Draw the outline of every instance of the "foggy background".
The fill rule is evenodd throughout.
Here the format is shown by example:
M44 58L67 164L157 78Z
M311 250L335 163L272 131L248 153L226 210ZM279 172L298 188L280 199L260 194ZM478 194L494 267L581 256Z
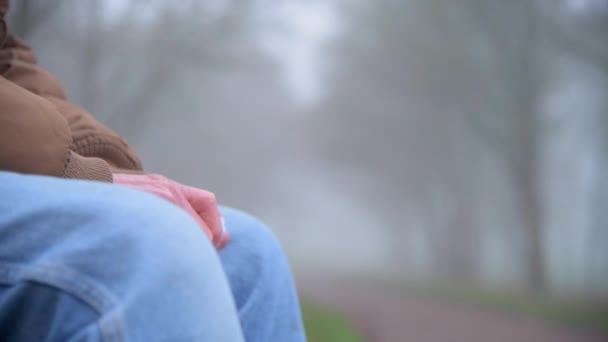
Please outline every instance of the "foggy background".
M22 0L11 3L12 27L33 46L40 63L61 79L70 98L127 139L139 153L146 169L215 192L222 203L252 212L270 224L280 238L297 275L349 276L400 282L437 283L605 298L608 290L608 152L608 0L525 0L503 1L471 0L308 0L184 0L178 1L142 0Z

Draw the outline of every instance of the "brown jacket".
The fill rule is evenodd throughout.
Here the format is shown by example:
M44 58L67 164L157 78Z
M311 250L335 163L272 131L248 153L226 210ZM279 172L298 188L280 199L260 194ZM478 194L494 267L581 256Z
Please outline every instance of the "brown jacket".
M90 113L67 100L61 85L56 78L38 66L34 55L30 47L11 33L4 21L4 16L8 8L8 0L0 0L0 171L10 171L28 174L36 174L67 178L94 180L112 182L112 169L141 170L141 164L137 156L124 140L111 130L95 120Z

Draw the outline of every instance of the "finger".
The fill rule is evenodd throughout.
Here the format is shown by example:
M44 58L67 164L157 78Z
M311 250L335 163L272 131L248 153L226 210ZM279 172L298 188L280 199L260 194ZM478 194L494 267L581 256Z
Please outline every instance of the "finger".
M221 214L218 207L215 195L208 191L192 187L182 185L181 188L186 198L192 207L200 216L207 225L213 234L213 240L214 244L219 242L222 232Z
M214 236L213 232L211 231L209 227L196 211L189 205L187 205L184 209L191 215L203 230L209 240L213 242Z
M226 245L229 240L230 236L228 231L224 231L220 237L218 242L219 243L215 244L217 249L221 249L222 248Z

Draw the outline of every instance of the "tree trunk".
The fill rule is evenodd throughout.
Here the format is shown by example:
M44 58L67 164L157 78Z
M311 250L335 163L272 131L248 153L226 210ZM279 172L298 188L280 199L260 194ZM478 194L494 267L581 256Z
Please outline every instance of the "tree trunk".
M531 1L523 8L527 15L527 26L523 33L521 49L522 60L520 62L520 70L521 84L511 84L516 95L514 99L520 103L515 107L522 110L514 115L519 116L519 123L515 128L522 133L514 135L519 139L519 158L515 158L516 178L519 182L522 214L527 228L525 252L527 259L527 279L529 288L534 292L543 292L547 288L545 269L544 250L544 227L540 170L540 150L542 146L542 127L539 114L539 102L541 87L537 62L537 52L539 41L539 18L535 1Z

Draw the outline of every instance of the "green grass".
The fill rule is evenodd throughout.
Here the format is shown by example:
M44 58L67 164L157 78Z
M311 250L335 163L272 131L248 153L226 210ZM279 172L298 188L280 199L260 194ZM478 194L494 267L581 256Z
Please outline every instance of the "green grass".
M479 309L502 312L530 317L530 318L541 319L566 326L588 328L608 334L608 301L594 301L543 296L534 296L525 294L477 289L429 287L406 288L405 290L423 297L451 302L455 304L473 306Z
M302 304L303 316L306 331L309 342L363 342L363 338L359 336L351 323L345 315L327 308L319 304L304 301Z

